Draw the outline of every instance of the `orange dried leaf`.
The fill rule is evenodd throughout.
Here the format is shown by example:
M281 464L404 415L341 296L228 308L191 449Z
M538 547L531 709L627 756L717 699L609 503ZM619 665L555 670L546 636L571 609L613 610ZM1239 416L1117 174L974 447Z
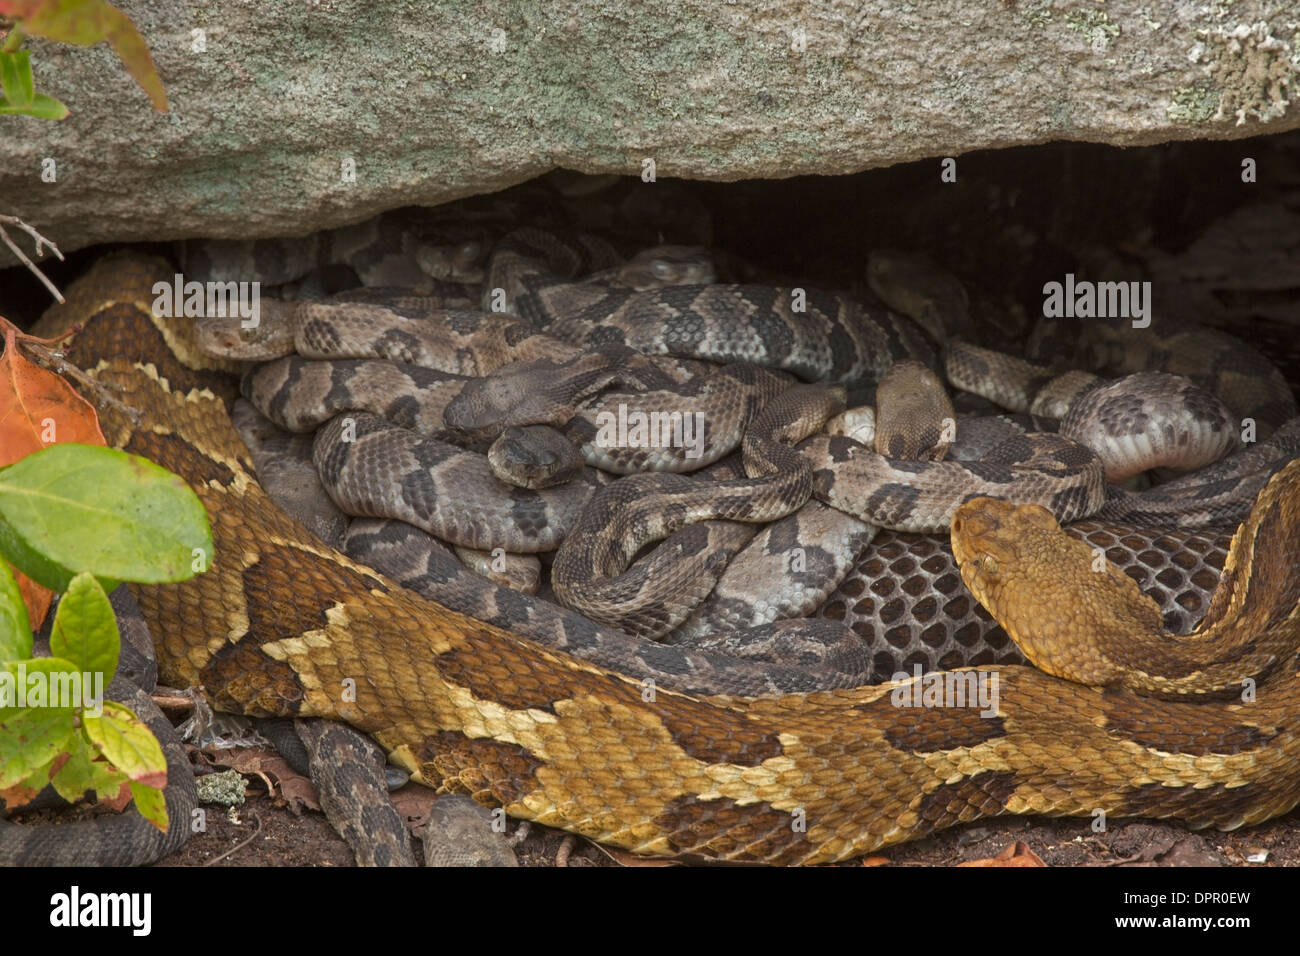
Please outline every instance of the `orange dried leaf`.
M0 789L0 800L8 810L15 810L32 801L38 795L40 788L33 787L29 782L24 781L13 785L12 787Z
M16 348L17 330L6 320L0 319L0 326L3 330L5 347L0 359L0 468L56 442L76 442L101 445L107 444L99 427L95 409L62 377L31 362Z
M28 619L34 630L39 630L43 623L52 603L53 592L33 581L13 566L9 565L28 613Z
M0 357L0 467L9 465L53 443L66 442L106 445L94 407L79 395L64 378L29 361L17 347L19 331L7 320L0 316L0 329L3 333L4 350ZM15 577L27 608L29 619L34 630L40 628L50 607L53 594L14 569Z
M321 810L318 794L310 779L299 774L272 748L242 748L215 751L203 751L204 759L213 766L229 768L248 776L256 776L262 780L272 798L282 799L293 813L300 814L304 808L315 811Z
M1048 865L1022 841L1017 840L1006 848L995 857L964 862L956 865L960 867L1044 867Z

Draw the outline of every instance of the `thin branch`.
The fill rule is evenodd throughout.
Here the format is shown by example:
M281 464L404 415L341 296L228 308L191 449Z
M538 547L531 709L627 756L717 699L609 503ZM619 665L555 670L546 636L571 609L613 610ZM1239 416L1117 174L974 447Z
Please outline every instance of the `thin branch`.
M65 299L56 287L10 237L3 226L10 225L23 230L31 236L34 242L35 254L38 259L44 256L44 246L48 248L60 261L64 261L64 256L57 246L24 221L14 216L0 215L0 239L31 272L38 277L58 302L63 305Z
M230 856L237 851L248 845L261 833L263 826L259 815L254 811L250 811L257 825L257 829L248 837L217 856L201 864L206 867L214 865Z
M81 331L81 324L75 324L61 335L51 339L43 339L18 330L11 322L0 315L0 328L6 348L21 346L40 365L74 381L93 397L100 408L113 407L137 426L141 420L140 411L116 398L111 392L114 387L100 382L66 359L63 351L49 347Z
M191 711L195 708L194 701L188 697L176 695L160 695L155 692L152 697L154 704L163 710L183 713Z
M35 340L20 333L18 337L19 344L41 365L52 370L58 374L71 379L91 394L100 407L112 407L125 416L134 424L138 425L141 420L141 413L139 409L125 403L112 394L111 387L100 382L72 363L66 360L62 352L42 345L39 340Z
M137 425L141 419L140 411L118 400L106 386L65 360L62 352L48 347L80 331L80 325L75 325L62 335L46 341L14 329L16 341L24 347L38 363L74 381L93 396L101 407L112 406ZM36 257L42 258L47 248L60 262L66 259L57 245L18 217L0 214L0 239L29 270L41 281L60 304L65 304L66 300L56 287L13 241L4 227L9 225L22 230L32 238Z

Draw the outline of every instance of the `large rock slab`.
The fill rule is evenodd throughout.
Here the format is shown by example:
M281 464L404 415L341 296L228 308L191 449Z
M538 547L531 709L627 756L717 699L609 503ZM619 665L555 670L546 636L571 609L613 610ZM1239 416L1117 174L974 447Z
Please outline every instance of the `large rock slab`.
M839 0L757 3L680 0L672 5L619 5L590 0L470 0L376 5L355 0L277 0L255 4L216 0L136 0L120 3L146 37L172 102L171 114L155 114L106 46L83 49L30 40L38 89L63 99L73 114L60 124L0 116L0 211L21 215L68 249L108 240L294 235L361 220L389 207L439 202L512 184L556 168L639 174L652 158L658 176L721 180L838 173L992 147L1071 139L1133 146L1177 139L1242 137L1300 126L1300 17L1292 0L1213 0L1209 2L1036 0L867 5Z

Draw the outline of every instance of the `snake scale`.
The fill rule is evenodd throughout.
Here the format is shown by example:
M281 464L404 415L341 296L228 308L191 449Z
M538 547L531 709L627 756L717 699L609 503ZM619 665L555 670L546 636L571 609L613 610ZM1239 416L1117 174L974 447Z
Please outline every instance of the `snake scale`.
M193 486L210 513L218 553L210 572L182 585L140 589L137 595L158 647L161 676L177 686L203 684L219 708L256 715L336 717L370 734L421 782L505 807L507 812L639 852L733 861L812 863L842 859L983 816L1010 813L1174 817L1196 826L1237 827L1285 812L1300 802L1300 681L1294 649L1261 674L1255 699L1171 701L1067 681L1026 666L1003 666L952 674L981 687L997 681L997 712L985 718L972 708L896 707L893 684L761 697L699 696L645 684L637 670L619 674L433 604L323 545L266 500L225 410L233 393L228 378L181 365L190 343L154 327L148 291L156 264L119 260L99 266L70 289L64 316L87 321L71 353L143 415L138 423L108 408L102 417L111 442L176 470ZM1214 632L1241 640L1257 634L1284 648L1300 626L1300 465L1292 464L1271 478L1233 542L1207 617ZM963 544L968 564L1003 580L999 587L970 577L997 617L1021 624L1029 594L1057 572L1048 547L1022 565L1013 545L1028 528L1054 542L1033 510L1016 509Z

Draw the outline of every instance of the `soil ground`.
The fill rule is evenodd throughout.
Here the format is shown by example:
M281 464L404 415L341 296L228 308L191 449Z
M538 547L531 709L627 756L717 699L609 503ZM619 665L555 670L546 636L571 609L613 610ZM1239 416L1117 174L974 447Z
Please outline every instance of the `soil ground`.
M945 831L919 841L886 849L850 865L949 866L996 857L1019 841L1049 866L1292 866L1300 864L1300 810L1261 825L1229 832L1193 831L1179 824L1154 821L1112 821L1104 833L1094 833L1088 819L1011 818L983 821ZM296 814L286 803L250 786L247 802L230 818L219 808L210 808L207 831L193 836L183 848L159 864L165 866L354 866L352 853L321 812L305 809ZM562 831L531 824L514 849L521 866L609 866L645 864L624 854L609 852L584 839L568 840ZM425 788L410 784L396 795L408 819L426 809L430 794ZM508 833L514 837L521 824L510 820Z

